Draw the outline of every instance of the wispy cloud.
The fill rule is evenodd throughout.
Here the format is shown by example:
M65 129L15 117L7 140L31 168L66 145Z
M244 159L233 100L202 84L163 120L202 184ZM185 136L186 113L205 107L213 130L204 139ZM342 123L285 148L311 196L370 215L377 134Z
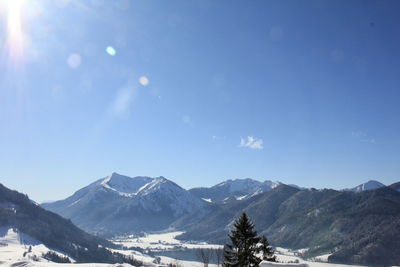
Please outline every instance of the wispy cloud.
M256 138L252 136L247 136L247 138L243 138L241 137L240 143L239 147L243 147L253 149L262 150L263 148L263 140L261 139Z
M365 132L359 131L353 131L352 133L351 131L351 136L354 138L358 139L360 142L376 144L376 140L367 135Z

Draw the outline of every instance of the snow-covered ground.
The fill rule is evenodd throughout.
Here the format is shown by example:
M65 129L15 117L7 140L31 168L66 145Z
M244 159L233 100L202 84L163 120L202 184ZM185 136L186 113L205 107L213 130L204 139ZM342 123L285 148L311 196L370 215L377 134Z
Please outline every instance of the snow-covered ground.
M213 244L190 242L184 242L176 239L177 236L184 232L170 232L155 234L149 234L142 237L129 237L112 240L116 243L129 247L139 247L145 249L149 249L156 252L181 249L214 249L223 248L223 246ZM276 248L276 252L278 260L283 263L292 263L297 262L303 264L308 264L309 267L356 267L356 265L347 265L326 263L329 254L322 255L314 258L317 261L309 261L301 259L299 255L307 251L307 249L302 249L294 251L283 248ZM171 257L160 256L162 264L174 263L178 263L183 267L203 267L202 263L193 261L177 260ZM149 258L137 258L144 262L148 262ZM210 267L216 267L217 265L213 264L209 264ZM131 251L127 250L126 252L130 253ZM131 253L126 255L132 255Z
M296 263L304 264L308 264L309 267L361 267L357 265L348 265L340 264L326 263L327 259L330 254L327 254L316 257L315 258L316 261L302 260L298 255L308 250L306 249L297 250L293 251L288 249L278 247L277 249L276 247L276 253L278 261L285 263L298 262Z
M126 264L122 265L121 264L115 265L95 263L81 264L59 264L48 261L42 258L42 254L51 250L36 240L24 234L7 227L0 227L0 266L11 267L50 267L54 266L63 267L88 267L131 266ZM126 247L139 247L146 250L150 250L157 255L157 252L170 252L182 250L199 249L221 249L222 246L213 244L190 242L183 242L176 239L176 236L184 232L165 232L167 233L149 234L142 237L132 237L120 238L113 241ZM308 264L309 267L355 267L355 265L346 265L326 263L327 258L329 254L322 255L314 259L322 262L307 261L300 258L299 255L308 249L294 251L283 248L276 248L277 259L282 263L293 263ZM164 266L170 263L185 267L203 267L202 263L191 260L178 260L171 256L159 256L160 260L160 264L154 264L155 256L151 256L134 250L112 250L133 257L143 262L147 266ZM209 264L209 267L217 267L217 264ZM56 252L60 255L65 256L62 253Z
M194 261L191 261L177 260L169 257L161 256L161 263L165 264L169 264L169 263L184 267L203 267L204 265L203 263ZM209 267L217 267L217 265L215 264L208 264Z
M0 227L0 266L9 267L52 267L56 266L63 267L108 267L113 265L107 264L99 264L95 263L85 264L59 264L50 262L42 257L42 254L51 251L56 253L61 256L66 256L66 255L48 248L40 242L25 234L17 231L9 227ZM126 267L131 265L124 264L124 265L119 264L118 267ZM71 257L69 261L74 262Z
M160 251L177 249L181 248L192 249L213 249L224 248L220 245L208 244L204 242L186 242L176 239L176 237L184 232L177 231L175 232L171 232L156 234L149 234L142 237L133 237L119 238L111 241L117 244L120 244L127 247L139 247L145 249L150 249L153 251L161 250Z

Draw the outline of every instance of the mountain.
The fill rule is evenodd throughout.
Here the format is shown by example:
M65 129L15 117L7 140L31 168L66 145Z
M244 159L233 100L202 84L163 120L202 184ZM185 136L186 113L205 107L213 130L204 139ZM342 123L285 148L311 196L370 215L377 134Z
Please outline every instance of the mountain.
M269 181L261 182L248 178L244 179L240 179L228 180L211 187L205 187L193 188L189 190L190 193L209 202L217 203L232 200L241 200L246 199L261 193L266 192L277 186L280 183Z
M390 188L391 188L399 192L400 192L400 182L396 182L398 183L395 183L391 185L390 184Z
M328 260L338 263L350 263L366 265L393 265L400 261L400 240L396 237L400 235L400 188L399 183L381 187L378 182L372 181L353 189L340 191L329 189L305 189L269 181L261 182L250 179L228 180L209 188L195 188L188 191L163 177L154 178L146 177L128 177L114 173L79 190L67 199L42 205L44 207L70 219L79 226L94 233L111 236L136 232L172 229L186 231L179 238L185 240L193 240L224 243L235 219L245 210L252 218L259 232L268 236L271 244L294 249L307 248L304 257L312 257L323 254L331 254Z
M345 189L345 191L349 191L356 192L356 193L365 191L377 189L383 187L385 187L385 185L377 181L373 180L369 180L368 182L361 184L353 188L349 189Z
M339 263L348 263L379 266L395 265L400 262L400 233L400 193L389 186L357 193L327 189L322 190L310 189L301 190L282 184L267 192L263 193L242 201L226 203L218 206L209 214L201 219L197 223L189 225L186 232L178 238L185 240L197 240L224 243L235 219L239 216L241 212L246 211L255 224L257 229L261 234L265 234L273 245L296 249L309 248L305 256L310 257L323 254L330 253L329 261Z
M41 245L41 249L49 253L48 256L60 260L65 260L69 258L77 262L92 262L117 263L128 262L139 266L139 262L127 258L121 254L112 252L105 248L117 248L116 245L106 240L89 234L78 228L71 222L52 212L45 210L32 201L25 195L11 190L0 184L0 239L3 246L8 246L19 242L23 244L32 246ZM55 256L53 255L67 255L65 256Z
M101 179L77 191L71 196L64 200L43 204L42 207L55 212L63 216L72 220L78 226L90 232L105 235L115 235L135 232L164 230L174 221L183 216L191 213L208 204L171 181L163 177L154 178L146 177L129 177L114 173L111 175Z
M265 193L259 194L251 198L245 199L241 201L221 203L221 204L213 206L213 211L196 222L197 223L190 224L185 227L186 232L178 238L185 240L208 241L214 243L218 243L222 244L226 242L228 234L236 218L238 218L242 212L247 210L250 207L257 207L262 217L265 210L274 210L280 206L276 204L286 199L291 195L299 191L298 189L284 185L279 185L279 186ZM250 214L253 220L255 215L256 214L251 213ZM261 224L256 225L260 228ZM268 221L270 218L266 218Z

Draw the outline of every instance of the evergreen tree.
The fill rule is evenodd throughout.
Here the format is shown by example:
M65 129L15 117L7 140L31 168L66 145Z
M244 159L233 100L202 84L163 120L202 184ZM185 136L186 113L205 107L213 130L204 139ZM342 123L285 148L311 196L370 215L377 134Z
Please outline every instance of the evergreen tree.
M262 260L267 261L276 262L276 256L274 255L274 251L270 245L266 237L264 236L262 236L260 242L259 252L262 252Z
M234 228L229 236L231 243L226 245L224 249L224 257L225 259L223 265L225 267L252 267L258 266L261 261L262 260L255 255L259 252L258 243L260 242L261 238L257 236L257 232L254 229L254 225L249 219L246 214L247 213L242 213L241 217L234 222Z

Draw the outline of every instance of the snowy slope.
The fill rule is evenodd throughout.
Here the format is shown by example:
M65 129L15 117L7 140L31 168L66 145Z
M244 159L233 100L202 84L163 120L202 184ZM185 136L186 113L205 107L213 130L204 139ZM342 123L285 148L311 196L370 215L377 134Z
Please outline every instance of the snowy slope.
M369 180L368 182L361 184L353 188L347 189L345 189L345 191L349 191L356 192L356 193L365 191L377 189L385 186L385 185L377 181L373 180Z
M122 195L124 195L128 196L132 194L133 195L137 194L137 193L142 187L151 182L152 182L153 179L149 177L135 177L133 178L125 176L115 173L113 173L113 174L103 179L102 179L100 184L105 188L112 190Z
M79 190L67 199L51 203L46 203L41 206L72 220L75 224L88 231L103 234L120 234L141 231L163 230L179 217L194 212L208 203L194 196L187 191L171 181L163 177L152 178L148 177L130 177L114 173Z
M4 261L0 265L12 265L13 263L20 262L29 261L33 260L41 262L49 262L41 256L43 254L52 251L60 256L67 257L67 255L61 253L50 249L37 240L9 226L2 226L0 229L0 261ZM71 262L75 261L71 258L69 258Z
M281 183L267 180L263 182L248 178L244 179L230 179L208 188L204 187L190 189L189 191L193 194L209 202L225 202L233 200L243 200L268 191L276 187Z

